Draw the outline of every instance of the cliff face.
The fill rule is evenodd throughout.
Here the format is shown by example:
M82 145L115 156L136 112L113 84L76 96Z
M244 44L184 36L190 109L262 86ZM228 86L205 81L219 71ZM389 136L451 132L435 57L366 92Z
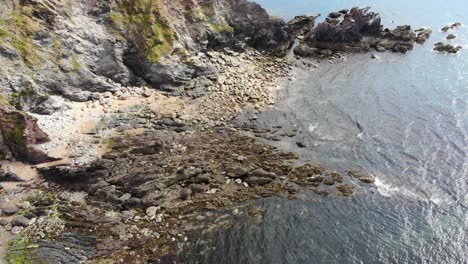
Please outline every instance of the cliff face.
M19 110L45 114L56 111L51 95L58 95L74 101L86 101L100 98L99 94L109 91L114 92L122 86L141 86L145 85L179 94L183 93L186 86L190 86L193 79L207 75L217 78L217 69L212 65L198 61L194 55L209 50L220 50L227 47L239 51L249 46L270 54L283 54L291 45L293 38L288 32L286 22L269 16L258 4L243 0L39 0L0 0L0 96L9 104L1 103L4 109L12 109L9 105ZM3 156L21 156L28 161L25 150L18 151L11 140L3 135ZM3 111L0 115L9 117L3 120L2 126L6 127L12 113ZM35 122L31 119L20 126L25 127Z
M25 94L25 91L34 91L34 98L26 97L19 98L18 102L24 109L34 111L34 107L41 104L46 97L41 95L53 94L62 95L70 99L82 101L92 98L94 92L112 91L116 85L137 85L145 82L155 87L168 89L172 86L182 85L199 72L207 70L196 66L190 59L191 55L208 48L217 49L227 46L240 49L247 44L265 52L282 53L291 43L291 38L286 31L284 22L270 17L259 5L243 0L202 0L198 1L126 0L105 1L101 0L80 0L76 1L62 0L1 0L0 20L0 62L3 66L0 70L0 88L3 93L14 94Z

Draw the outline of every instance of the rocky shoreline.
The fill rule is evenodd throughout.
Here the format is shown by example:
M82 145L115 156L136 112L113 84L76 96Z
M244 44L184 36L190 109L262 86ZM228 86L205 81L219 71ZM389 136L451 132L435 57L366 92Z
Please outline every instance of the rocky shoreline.
M372 190L375 179L365 172L351 168L347 171L336 171L302 160L296 155L256 141L255 137L282 140L271 134L279 128L237 124L234 119L246 110L261 111L275 103L275 92L282 80L292 79L291 70L295 67L313 69L324 63L342 59L344 53L369 50L407 52L417 43L423 43L430 37L431 29L422 29L415 33L408 25L389 30L382 30L379 15L360 8L332 13L324 22L315 27L315 16L299 16L288 22L270 16L259 5L246 1L225 0L207 5L186 6L183 2L173 1L144 14L158 30L144 28L140 20L128 21L125 16L136 17L144 11L138 5L125 10L121 2L97 1L84 11L77 2L68 7L60 1L52 1L53 9L40 1L24 1L23 9L32 8L21 14L27 23L39 23L38 32L21 32L41 44L35 55L25 54L12 45L19 36L9 33L5 44L0 40L0 62L5 62L0 79L0 88L9 100L0 99L0 154L3 160L0 169L0 255L6 250L5 263L176 263L182 261L197 239L196 234L201 230L214 231L229 225L223 219L243 214L253 219L262 218L262 209L253 204L255 200L270 197L289 199L324 199L328 196L347 198L363 190ZM53 55L41 67L31 66L34 56ZM150 50L138 40L163 35ZM93 30L89 32L67 22L78 19ZM32 69L38 72L37 77L26 79ZM298 46L290 53L296 38L300 41ZM53 38L63 41L59 48ZM303 142L297 142L297 147L306 148ZM298 131L292 131L282 136L290 136ZM5 6L13 11L15 5ZM22 57L21 66L16 62Z

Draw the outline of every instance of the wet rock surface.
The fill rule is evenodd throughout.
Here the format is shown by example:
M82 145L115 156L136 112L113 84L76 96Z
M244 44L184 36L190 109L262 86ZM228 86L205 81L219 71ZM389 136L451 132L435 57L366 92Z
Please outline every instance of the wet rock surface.
M457 53L462 50L462 47L460 46L456 46L449 44L445 44L441 42L437 42L439 43L435 43L434 51L437 51L443 53Z
M203 223L195 220L204 218L200 214L207 210L214 212L225 209L240 203L266 197L298 198L300 193L322 197L331 195L350 196L355 192L352 178L346 179L337 172L331 172L322 166L312 164L296 165L297 155L281 151L273 147L257 143L241 130L226 127L204 131L192 130L182 133L163 131L148 131L138 136L117 136L113 138L112 150L104 155L104 158L88 166L58 166L40 169L43 176L59 190L87 193L86 206L67 206L65 212L66 232L96 235L98 240L104 240L103 244L96 246L93 258L106 259L118 256L125 259L133 259L132 254L139 254L138 260L156 259L160 262L170 254L177 260L175 252L177 242L184 244L185 237L189 237L193 226L203 225ZM134 151L144 149L149 146L152 151ZM107 215L104 211L112 211L117 213ZM155 244L163 246L155 248ZM130 251L123 249L130 247Z

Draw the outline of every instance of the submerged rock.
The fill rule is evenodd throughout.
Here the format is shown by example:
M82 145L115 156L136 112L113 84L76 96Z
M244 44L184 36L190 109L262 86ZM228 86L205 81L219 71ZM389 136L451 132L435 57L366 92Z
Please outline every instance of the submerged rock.
M339 192L344 196L349 196L353 195L354 191L354 186L348 185L341 185L336 187Z
M444 44L441 42L437 42L439 43L435 43L435 46L434 51L438 51L444 53L457 53L463 48L460 46L456 46L449 44Z
M449 34L446 38L447 40L451 40L456 38L456 36L452 34Z
M463 26L461 25L463 24L459 22L455 22L457 23L454 23L450 25L446 26L441 29L444 32L446 32L450 30L455 28Z

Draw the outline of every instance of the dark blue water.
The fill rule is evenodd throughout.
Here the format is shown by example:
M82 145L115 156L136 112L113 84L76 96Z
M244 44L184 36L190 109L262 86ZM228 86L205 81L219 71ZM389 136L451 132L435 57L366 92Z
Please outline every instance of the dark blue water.
M258 116L258 124L265 126L279 125L304 131L296 137L276 144L284 149L298 151L304 159L321 162L333 168L344 169L352 167L363 168L377 178L375 194L362 189L352 198L329 197L318 202L292 201L277 199L259 201L267 210L262 222L240 221L233 227L217 234L213 251L204 257L206 263L468 263L468 28L464 27L452 31L458 38L451 42L464 46L464 51L456 55L443 55L432 51L433 43L445 40L446 34L438 30L449 23L458 22L468 24L468 2L459 0L451 1L389 1L365 1L257 0L272 13L287 18L300 14L327 14L333 11L354 6L371 6L382 15L384 24L389 27L402 24L410 24L416 27L428 26L434 28L434 34L425 45L420 45L408 54L381 53L376 61L367 54L348 55L345 61L331 64L325 63L315 70L295 69L293 81L285 82L278 94L278 102L275 107ZM298 149L295 144L299 140L306 143L307 149ZM358 121L363 131L356 126Z

